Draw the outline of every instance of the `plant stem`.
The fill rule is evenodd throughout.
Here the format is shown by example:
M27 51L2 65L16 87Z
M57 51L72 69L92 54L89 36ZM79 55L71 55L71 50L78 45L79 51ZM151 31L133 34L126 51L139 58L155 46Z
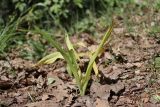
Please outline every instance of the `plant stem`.
M90 61L87 68L86 73L84 77L84 80L82 82L83 89L81 90L83 91L82 94L83 95L85 95L85 93L88 83L90 79L91 69L92 71L93 64L98 55L103 47L105 43L108 39L109 38L111 33L113 29L113 24L112 24L107 31L100 44L98 47L98 48L90 59Z

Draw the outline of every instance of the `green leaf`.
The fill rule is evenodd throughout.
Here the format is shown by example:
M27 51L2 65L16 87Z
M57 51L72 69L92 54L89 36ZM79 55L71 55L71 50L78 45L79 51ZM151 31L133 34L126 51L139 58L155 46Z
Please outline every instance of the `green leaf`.
M58 58L59 58L61 54L67 63L67 66L68 70L67 70L70 75L72 75L73 73L73 75L76 80L76 82L81 93L82 93L81 80L81 74L79 73L82 73L78 71L80 71L79 64L78 66L76 59L77 61L76 56L73 50L74 49L68 50L63 49L63 47L56 41L54 40L56 39L52 39L51 35L50 37L48 33L44 31L39 29L40 28L35 27L35 33L39 33L39 34L43 35L44 38L50 43L51 43L52 46L56 48L59 53L60 51L60 55L58 52ZM48 56L48 57L41 60L40 63L43 63L47 61L52 58L52 54L51 56ZM71 45L69 42L68 45ZM49 61L50 63L50 60Z
M46 56L39 61L36 65L36 66L44 64L49 64L53 63L58 59L64 59L60 52L56 52L52 53Z
M160 68L160 57L156 57L154 61L154 64L156 69Z
M83 0L73 0L73 1L75 4L76 5L80 8L84 7L83 6L82 4Z
M76 59L80 60L79 56L78 55L73 46L73 45L70 40L68 34L65 36L65 41L67 46L69 50L73 50L74 53L76 57Z
M35 28L36 30L36 34L37 32L39 33L49 42L53 45L52 46L56 48L59 53L56 54L58 54L57 56L52 54L46 57L39 62L40 64L43 63L49 63L53 62L58 58L64 58L67 63L67 69L68 73L74 77L78 86L80 93L80 95L84 95L86 90L86 88L90 79L90 78L92 67L95 71L96 75L98 74L98 70L96 65L95 60L100 53L103 52L102 50L105 44L105 43L109 37L113 28L113 23L109 28L102 40L96 51L93 53L91 53L90 60L90 61L87 68L85 75L83 77L81 71L77 62L78 57L79 57L74 48L72 43L70 41L68 35L66 35L65 39L68 49L68 50L63 49L63 48L54 38L53 40L51 36L49 36L50 34L44 31L39 29L40 28Z
M12 19L10 23L9 21L9 25L8 23L4 28L0 30L0 53L1 51L2 53L7 46L10 39L11 41L11 38L14 38L12 37L19 33L16 32L17 24L19 21L19 19L16 20L16 21L12 23Z
M154 95L153 98L158 102L160 102L160 96L158 95Z
M47 84L48 85L53 84L55 81L55 79L50 77L49 79L48 77Z
M95 61L95 60L100 53L101 51L102 53L101 49L102 51L104 44L105 46L105 43L108 39L110 36L113 29L113 24L112 24L107 31L102 40L100 44L95 52L91 57L87 68L85 76L82 81L83 91L84 92L80 94L83 95L85 94L85 91L87 87L88 83L90 79L90 76L93 65Z
M67 67L66 68L68 73L72 78L72 72L69 64L67 62Z
M37 33L41 34L44 38L45 39L54 47L56 48L58 52L60 52L62 56L63 56L65 60L70 60L68 59L68 55L65 50L66 49L63 49L62 45L56 41L55 42L55 38L54 40L50 35L50 34L43 30L42 30L35 26L35 33Z
M68 34L66 34L65 39L66 44L69 50L73 49L71 50L75 51L71 42L69 38Z
M73 50L72 49L68 51L69 53L70 58L69 56L70 60L68 62L70 70L71 71L73 75L76 80L76 82L80 91L81 91L81 87L82 89L81 84L81 74L78 73L82 73L77 71L80 71L79 65L77 64L76 57Z
M98 68L95 62L93 64L93 69L95 73L95 74L97 77L99 73Z

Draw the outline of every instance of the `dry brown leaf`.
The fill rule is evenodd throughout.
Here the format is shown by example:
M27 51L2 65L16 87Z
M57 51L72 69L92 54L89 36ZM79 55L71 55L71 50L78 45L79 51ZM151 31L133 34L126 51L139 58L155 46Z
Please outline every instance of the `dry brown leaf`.
M48 94L44 94L42 97L42 101L48 100L49 99L49 95Z
M97 98L95 103L96 107L110 107L109 104L107 100L104 100Z
M42 101L31 103L25 105L25 107L60 107L59 103L55 103L54 101L50 100L46 101Z

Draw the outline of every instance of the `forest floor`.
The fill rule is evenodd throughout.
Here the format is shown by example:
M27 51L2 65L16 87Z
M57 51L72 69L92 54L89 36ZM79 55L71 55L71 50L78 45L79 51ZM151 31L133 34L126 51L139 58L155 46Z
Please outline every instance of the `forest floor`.
M157 11L149 10L144 10L143 14L130 14L130 17L126 17L129 23L125 23L125 17L115 16L114 18L115 22L114 29L111 36L110 41L104 53L97 59L97 63L99 71L101 76L99 80L95 77L93 72L92 78L90 82L85 96L79 96L78 91L74 82L69 76L66 71L66 64L63 60L59 60L54 63L49 65L45 65L38 67L32 67L37 62L23 59L19 54L20 47L15 48L10 50L7 57L8 61L2 58L0 60L0 107L8 107L6 106L14 107L81 107L160 107L160 92L159 88L160 84L158 68L157 61L159 57L160 53L160 31L156 30L160 21L160 15ZM96 49L97 44L104 33L106 29L102 29L98 31L100 35L97 40L92 36L90 34L84 33L70 37L71 41L75 44L79 41L81 41L87 45L87 48L77 48L77 52L83 52L89 49ZM82 58L83 62L82 67L84 70L88 61L88 58ZM47 83L49 77L54 79L54 83L50 84Z

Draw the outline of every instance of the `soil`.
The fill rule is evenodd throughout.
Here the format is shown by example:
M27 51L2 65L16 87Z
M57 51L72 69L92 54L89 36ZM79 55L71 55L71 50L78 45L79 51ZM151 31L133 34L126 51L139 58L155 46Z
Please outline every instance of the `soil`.
M131 27L133 31L129 31L128 25L126 25L124 17L116 16L114 17L115 23L114 29L112 33L111 39L109 43L106 47L105 53L97 58L97 62L99 73L99 79L97 79L93 73L85 96L80 96L74 80L67 74L66 69L66 62L62 60L58 60L54 63L49 65L45 65L38 67L33 67L36 61L31 61L23 59L15 49L8 53L8 60L4 59L0 59L0 106L5 107L9 106L12 107L160 107L160 103L156 100L155 96L160 94L159 88L160 82L158 79L159 75L152 65L154 57L160 53L160 45L157 38L149 33L151 27L160 22L160 16L158 13L148 10L149 12L145 14L141 15L134 14L128 18L129 22L132 23ZM87 33L82 33L71 37L71 42L77 43L77 41L81 41L89 47L85 49L81 47L77 48L77 52L82 52L88 49L95 49L102 36L100 36L97 40ZM88 63L88 58L81 58L86 63L82 63L82 68L85 69L85 67ZM100 35L104 34L104 29L98 32ZM49 79L52 80L51 83L47 83ZM158 33L155 35L159 35Z

